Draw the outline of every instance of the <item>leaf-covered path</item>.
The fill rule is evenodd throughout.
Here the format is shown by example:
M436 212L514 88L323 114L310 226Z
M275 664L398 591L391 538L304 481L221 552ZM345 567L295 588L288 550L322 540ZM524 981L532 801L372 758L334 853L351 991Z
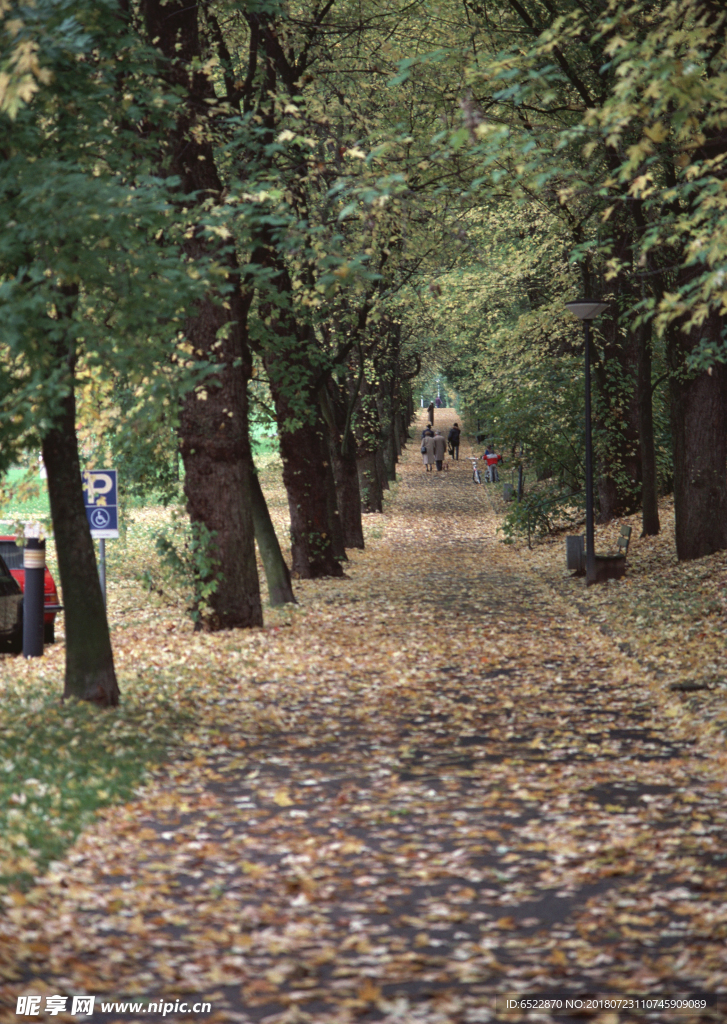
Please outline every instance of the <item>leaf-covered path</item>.
M559 1013L504 1012L504 998L512 995L690 1000L722 989L719 1005L674 1020L719 1020L727 1009L727 768L721 736L705 735L677 697L643 676L639 666L544 584L523 558L495 538L500 506L495 488L473 486L467 449L447 473L424 473L416 441L410 445L378 539L351 559L345 580L298 584L302 606L265 630L197 639L186 660L189 670L214 674L216 699L200 706L200 726L190 734L184 754L158 774L138 802L108 812L0 925L7 952L6 1018L18 993L95 993L105 999L209 999L216 1021L329 1024L362 1021L438 1024L561 1019ZM598 1021L671 1020L665 1007L648 1016L602 1006L579 1017ZM148 1020L160 1014L97 1013L93 1020ZM165 1020L195 1019L172 1011Z

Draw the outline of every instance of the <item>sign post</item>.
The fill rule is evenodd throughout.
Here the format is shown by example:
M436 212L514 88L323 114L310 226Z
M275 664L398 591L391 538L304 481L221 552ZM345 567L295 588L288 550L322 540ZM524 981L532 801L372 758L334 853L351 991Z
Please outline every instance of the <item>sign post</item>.
M111 538L118 538L118 500L117 471L113 469L89 470L83 472L84 503L92 537L99 539L99 574L104 601L106 605L106 573L105 540Z

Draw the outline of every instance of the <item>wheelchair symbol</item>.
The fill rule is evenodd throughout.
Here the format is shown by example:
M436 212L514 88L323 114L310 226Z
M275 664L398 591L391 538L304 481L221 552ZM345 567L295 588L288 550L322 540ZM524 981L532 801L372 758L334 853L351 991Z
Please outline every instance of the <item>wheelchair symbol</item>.
M111 517L108 511L102 507L96 507L90 515L91 526L96 529L104 529L108 527L111 520Z

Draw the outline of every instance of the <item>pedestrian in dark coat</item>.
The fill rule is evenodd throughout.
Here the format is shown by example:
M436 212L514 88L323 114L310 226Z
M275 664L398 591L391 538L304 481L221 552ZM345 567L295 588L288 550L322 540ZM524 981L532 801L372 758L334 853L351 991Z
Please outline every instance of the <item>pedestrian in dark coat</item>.
M453 459L458 460L459 453L460 437L461 432L456 421L455 423L449 432L448 438L450 449Z

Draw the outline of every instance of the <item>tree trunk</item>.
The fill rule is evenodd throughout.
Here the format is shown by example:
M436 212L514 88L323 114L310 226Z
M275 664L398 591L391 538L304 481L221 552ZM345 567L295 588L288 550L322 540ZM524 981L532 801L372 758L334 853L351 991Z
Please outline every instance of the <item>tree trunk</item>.
M357 457L357 465L362 509L363 513L381 513L383 509L383 493L378 473L376 452L364 452Z
M338 504L345 547L364 549L364 541L361 514L361 498L356 458L349 439L346 454L341 454L333 439L331 445L331 457L338 498Z
M361 503L355 453L355 446L349 420L349 407L356 398L357 384L355 367L351 367L342 382L330 377L321 393L321 406L324 412L324 417L329 427L329 448L344 548L364 548L361 514Z
M382 491L389 490L389 479L385 460L383 448L377 448L375 453L377 473L380 486Z
M400 459L402 452L403 436L402 429L404 418L402 389L405 385L398 378L392 387L391 400L391 407L392 423L391 427L394 450L394 463L392 480L396 481L396 466Z
M214 575L218 584L206 601L209 607L200 624L208 630L262 625L262 616L250 501L246 493L252 470L248 430L247 385L252 366L242 335L249 305L240 292L238 263L234 251L215 250L199 232L185 242L184 252L191 261L205 259L214 254L228 268L230 289L223 305L221 296L210 293L187 320L184 327L197 359L209 360L216 367L206 386L186 396L180 419L180 446L185 468L185 492L191 523L202 525L212 537L207 567L200 568L200 583L209 583ZM180 176L182 193L198 192L198 202L219 198L222 189L205 120L216 94L203 71L189 72L202 56L197 5L180 0L142 0L148 36L168 60L162 73L186 94L187 102L178 115L176 128L163 142L168 145L169 164L165 171Z
M246 384L249 376L249 364L242 356L237 327L233 327L220 345L218 330L229 323L229 311L207 299L201 306L198 315L187 322L186 332L198 355L214 359L217 352L223 363L202 391L190 392L184 401L180 421L180 446L185 468L184 491L191 523L202 524L212 535L209 560L218 564L207 572L201 568L199 581L206 584L216 574L218 586L207 599L209 609L200 621L201 627L209 631L262 625L263 619L254 543L254 529L248 486L253 471L248 433Z
M325 487L328 510L328 519L331 535L331 542L334 558L339 562L347 561L344 534L339 508L337 491L332 461L330 457L330 431L326 429L326 425L321 418L322 442L321 446L323 458L322 469L325 479Z
M355 424L356 456L360 490L362 511L366 513L382 513L383 501L382 474L378 466L381 461L380 440L381 432L378 409L375 396L372 392L372 386L364 375L361 381L361 386L355 408Z
M637 344L632 331L620 326L616 313L599 325L604 340L603 353L594 368L594 375L597 386L596 407L597 411L595 427L599 436L597 449L599 469L597 484L599 503L598 522L607 522L614 518L632 514L640 505L642 472L639 432L640 415L637 398Z
M714 312L699 328L695 328L687 334L675 326L670 330L668 339L674 467L674 484L677 556L681 560L700 558L727 547L727 367L717 362L711 372L689 373L685 366L685 359L706 333L710 339L714 350L720 348L723 320Z
M650 341L650 329L645 325L641 325L638 329L638 350L637 391L639 415L639 430L642 464L642 537L657 535L660 531L653 410L652 363Z
M609 309L598 322L593 355L592 373L595 385L594 406L594 456L598 472L596 481L599 509L598 522L605 522L634 512L640 506L642 472L639 429L640 417L637 390L638 364L638 342L631 324L632 316L631 309L638 299L634 291L633 274L622 270L613 281L610 293L603 298L610 301ZM627 210L623 209L608 221L603 241L605 249L625 267L633 267L633 224ZM584 294L589 295L601 290L591 277L590 265L588 261L582 266Z
M415 413L413 393L410 385L407 394L406 415L402 423L402 447L404 447L409 436L409 427L414 417Z
M337 508L329 453L327 432L317 403L311 401L313 422L293 430L282 429L293 417L283 389L277 386L275 374L270 365L266 363L280 431L280 445L283 464L283 478L287 493L291 524L292 572L300 578L339 577L343 575L339 549L344 545L334 542L333 530L340 529L340 522L331 521L331 513Z
M68 394L63 400L61 413L42 441L43 458L47 472L47 481L65 612L65 696L94 702L102 706L118 706L119 692L115 672L109 630L92 539L83 501L82 481L75 426L75 400L72 368L68 376Z
M268 589L269 602L272 607L287 603L297 603L293 592L290 574L282 553L265 498L255 469L252 467L248 490L250 496L255 536L263 563Z
M383 472L382 479L385 483L387 489L389 481L396 481L397 445L395 435L395 422L392 413L393 402L388 394L386 395L377 395L377 406L381 425L382 441L380 468Z

